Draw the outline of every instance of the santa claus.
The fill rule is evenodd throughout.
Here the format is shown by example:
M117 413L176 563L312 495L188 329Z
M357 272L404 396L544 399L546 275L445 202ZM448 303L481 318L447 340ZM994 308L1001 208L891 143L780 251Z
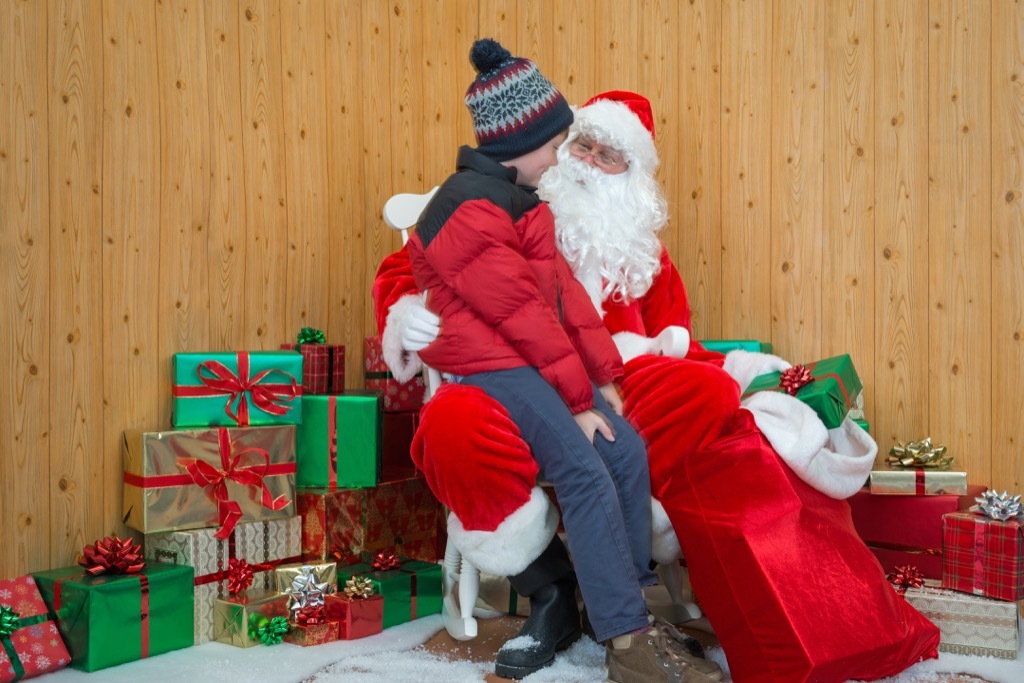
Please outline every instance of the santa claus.
M667 204L654 174L658 161L650 103L635 93L617 91L598 95L579 109L556 166L546 171L538 191L554 212L558 245L610 330L626 365L621 387L625 413L647 443L655 521L654 558L664 562L685 554L692 585L725 650L735 681L840 681L891 676L924 657L935 656L939 632L893 592L875 558L855 534L845 499L863 485L878 447L852 419L829 431L808 406L782 392L760 392L740 404L742 391L756 375L790 367L781 357L735 350L726 356L708 351L690 337L690 310L684 285L658 234L668 221ZM542 640L547 620L565 619L543 609L554 586L565 586L567 566L554 534L555 516L545 494L536 486L537 466L506 413L479 390L455 384L444 386L423 410L412 454L438 499L450 508L449 536L462 553L484 572L508 575L520 594L540 600L524 630ZM422 368L416 353L436 338L439 322L422 304L404 250L387 258L379 270L373 291L385 358L397 379L408 379Z

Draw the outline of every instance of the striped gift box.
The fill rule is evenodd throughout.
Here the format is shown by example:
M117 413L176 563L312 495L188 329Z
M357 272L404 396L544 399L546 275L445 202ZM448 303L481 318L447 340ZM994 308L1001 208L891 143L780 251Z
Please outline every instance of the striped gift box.
M973 512L956 512L943 515L943 587L968 593L1009 601L1014 601L1024 598L1024 519L1019 518L1007 521L998 521Z

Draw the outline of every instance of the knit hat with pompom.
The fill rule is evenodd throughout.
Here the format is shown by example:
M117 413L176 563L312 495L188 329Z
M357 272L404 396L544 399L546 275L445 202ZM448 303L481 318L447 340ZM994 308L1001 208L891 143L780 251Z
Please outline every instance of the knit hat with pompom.
M470 53L470 60L478 74L466 92L465 101L471 113L479 152L497 161L506 161L536 150L571 125L574 115L563 96L539 71L533 62L525 58L513 57L510 52L492 39L486 38L475 41Z

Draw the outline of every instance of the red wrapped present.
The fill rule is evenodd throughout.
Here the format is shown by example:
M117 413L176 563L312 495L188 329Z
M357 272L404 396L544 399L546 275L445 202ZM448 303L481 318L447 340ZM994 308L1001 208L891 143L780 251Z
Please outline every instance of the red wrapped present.
M951 513L943 516L943 551L942 574L943 587L977 595L1009 601L1024 599L1024 517L1017 515L1005 520L988 517L980 511Z
M284 641L302 646L313 646L335 641L339 639L339 621L328 616L323 605L310 605L298 611L295 617L295 623L291 624L288 632L284 637Z
M849 499L853 523L859 535L885 568L901 565L915 565L926 578L937 580L942 579L942 518L944 514L966 509L973 503L973 499L986 490L986 486L970 485L967 495L896 496L872 494L864 488Z
M32 576L22 576L17 578L0 580L0 682L5 683L34 677L66 667L70 662L70 656L54 622L50 618L46 605L41 596Z
M372 581L367 595L355 595L347 589L345 593L334 594L325 596L325 609L329 619L336 619L339 624L339 637L343 640L351 640L365 637L382 632L384 599L380 594L373 594Z
M297 491L298 511L303 520L303 556L308 562L333 560L345 564L360 562L363 554L389 549L406 557L432 562L437 560L436 547L438 504L423 478L417 477L383 483L372 489L302 489Z
M365 355L364 360L365 388L382 391L384 398L384 412L418 411L424 403L425 383L421 374L404 383L397 382L389 371L383 357L380 337L365 337Z
M281 345L281 350L298 350L303 358L302 390L304 395L320 395L341 393L345 388L345 346L327 344L323 332L311 328L303 328L300 332L296 343L285 343Z
M940 631L905 601L886 580L883 569L855 532L847 502L835 500L809 486L790 469L764 439L749 413L737 410L725 438L711 439L692 453L681 454L674 466L671 484L659 491L661 503L678 534L693 590L721 643L734 680L746 683L808 683L815 681L873 680L896 674L924 658L936 658Z
M423 475L411 460L411 445L419 420L419 411L403 411L401 412L387 412L383 414L381 437L382 441L381 464L381 477L383 481L390 481Z

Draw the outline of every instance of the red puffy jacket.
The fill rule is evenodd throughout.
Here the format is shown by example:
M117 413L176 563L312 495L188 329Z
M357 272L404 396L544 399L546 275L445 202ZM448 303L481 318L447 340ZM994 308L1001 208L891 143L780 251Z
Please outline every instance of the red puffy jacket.
M592 381L601 386L622 375L622 362L614 343L585 292L555 246L553 214L530 187L515 185L516 172L466 147L460 149L459 170L442 185L421 216L408 247L417 287L428 292L427 306L442 319L438 339L419 353L423 361L439 370L460 375L525 366L535 366L575 414L592 407Z

